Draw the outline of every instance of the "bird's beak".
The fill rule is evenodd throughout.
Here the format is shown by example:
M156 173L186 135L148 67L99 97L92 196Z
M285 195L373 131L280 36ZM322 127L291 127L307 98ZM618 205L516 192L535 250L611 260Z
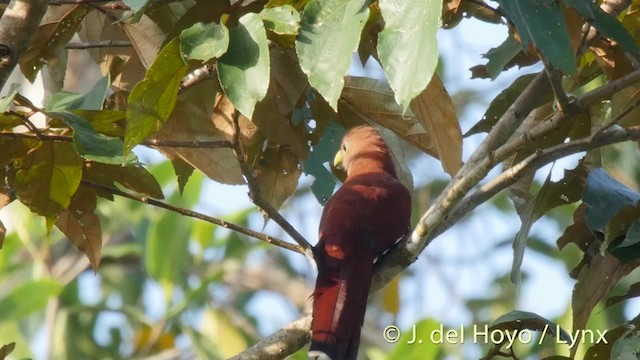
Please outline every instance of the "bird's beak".
M343 151L341 150L336 153L336 154L333 161L333 166L334 168L343 170L344 168L342 163L344 155Z
M343 162L344 154L341 150L337 152L331 165L331 169L336 178L342 182L346 180L347 175L344 166Z

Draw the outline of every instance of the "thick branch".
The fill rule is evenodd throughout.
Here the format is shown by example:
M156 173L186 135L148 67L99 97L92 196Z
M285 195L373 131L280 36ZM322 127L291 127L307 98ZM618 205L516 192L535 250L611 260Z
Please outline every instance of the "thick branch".
M0 89L3 88L9 76L17 64L19 59L27 48L32 36L36 34L39 24L45 13L47 8L48 0L15 0L11 1L0 19Z
M281 329L274 334L264 339L250 348L235 356L228 360L277 360L282 359L292 354L303 346L309 341L310 337L311 317L311 313L305 313L298 318Z
M133 194L111 187L83 180L82 185L140 202L172 211L182 215L205 221L243 234L297 253L304 253L302 247L268 235L261 233L252 230L223 220L169 204L143 196Z
M253 203L261 209L268 217L272 219L294 239L304 250L308 250L312 248L310 244L306 240L272 205L262 197L260 187L256 179L246 163L246 159L243 147L240 138L239 118L240 114L238 110L234 110L233 118L234 133L233 136L232 148L239 164L241 171L247 182L249 190L249 197Z

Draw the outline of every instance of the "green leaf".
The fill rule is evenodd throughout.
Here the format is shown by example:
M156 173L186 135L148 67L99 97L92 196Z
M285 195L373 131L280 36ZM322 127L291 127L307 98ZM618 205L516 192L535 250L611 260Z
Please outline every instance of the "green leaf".
M162 49L146 74L145 79L135 86L128 97L127 118L125 130L124 153L129 153L131 149L160 128L170 115L174 108L180 83L188 68L180 55L180 44L179 39L175 38Z
M256 103L264 98L268 90L270 66L269 52L266 34L263 23L259 15L252 13L247 13L239 19L238 26L230 31L230 43L228 51L219 59L218 66L219 80L224 91L236 109L251 120Z
M63 91L57 93L53 95L47 104L46 109L50 111L55 111L79 109L84 110L101 110L103 107L103 103L109 89L111 83L110 76L108 75L98 80L90 92L86 94L79 94Z
M640 199L640 194L628 188L614 179L601 168L598 168L591 171L588 176L585 188L582 194L582 199L587 205L587 209L585 219L590 231L604 233L608 222L625 207L629 205L635 206Z
M346 132L345 128L330 120L319 143L313 146L303 166L304 172L308 175L312 175L315 179L311 186L312 192L320 204L325 204L332 194L336 184L336 180L328 170L323 165L328 162L331 163L340 145L341 140Z
M218 58L224 54L227 50L229 45L229 32L226 26L222 24L211 23L207 24L199 22L184 30L180 35L180 48L181 54L184 60L195 60L208 61L213 58Z
M490 330L518 330L527 329L539 331L548 331L552 336L569 343L572 339L570 335L557 324L537 314L530 312L515 310L501 316L490 325Z
M576 10L586 21L591 21L591 25L595 27L600 33L606 37L616 41L627 51L633 53L637 53L639 49L633 38L620 22L614 17L603 10L595 2L580 0L564 0L565 3Z
M120 123L121 121L123 124L126 117L126 111L104 110L72 110L71 112L90 122L95 132L109 136L119 137L120 138L124 136L124 130Z
M636 360L638 357L638 353L640 353L640 337L635 329L628 329L623 336L616 340L612 347L611 352L611 359L618 360Z
M352 53L357 50L361 33L369 14L368 1L364 0L345 1L341 0L311 0L305 7L301 21L301 27L296 42L296 49L299 59L300 67L307 76L310 84L317 90L333 109L337 111L337 102L344 85L344 77L347 73L352 60Z
M502 44L495 48L490 49L487 53L482 56L488 60L486 67L487 70L493 81L504 69L506 65L519 53L523 50L520 45L512 36L508 36Z
M3 113L7 111L11 105L13 101L14 98L18 92L20 85L16 83L12 83L10 86L9 91L7 96L3 97L0 101L0 112Z
M19 284L12 289L4 298L0 299L0 322L13 322L24 319L27 316L44 309L50 297L60 294L62 286L58 281L50 279L45 280L37 280Z
M610 253L622 261L627 262L634 260L640 257L640 221L636 220L632 224L626 233L625 236L614 240L607 249ZM636 210L634 215L637 220L638 211Z
M85 159L110 164L119 164L137 162L136 154L130 153L124 156L122 152L123 143L121 139L116 137L111 137L101 134L95 132L91 123L77 115L69 112L50 112L46 115L57 118L73 129L73 134L74 144L79 154Z
M114 181L119 183L128 189L153 198L160 199L164 198L161 188L154 176L143 167L139 165L129 165L125 166L111 165L99 163L94 163L88 166L85 174L89 180L105 185L112 186Z
M25 204L34 212L51 219L61 211L69 206L71 197L76 191L81 181L83 162L71 144L59 142L44 142L41 146L27 155L23 160L15 175L13 187L19 200Z
M392 0L380 0L379 5L386 26L379 34L377 50L379 58L391 87L394 91L396 102L406 109L410 101L426 88L436 69L438 61L438 54L436 34L440 27L440 20L442 9L442 0L417 0L400 2Z
M551 63L555 67L567 74L574 75L577 71L574 54L571 47L570 40L565 20L558 1L554 0L539 0L535 1L525 0L495 0L500 4L503 11L515 26L521 39L523 49L527 50L530 44L536 47Z
M276 7L263 9L259 14L263 21L266 29L278 34L297 35L300 24L300 15L291 5L287 5Z

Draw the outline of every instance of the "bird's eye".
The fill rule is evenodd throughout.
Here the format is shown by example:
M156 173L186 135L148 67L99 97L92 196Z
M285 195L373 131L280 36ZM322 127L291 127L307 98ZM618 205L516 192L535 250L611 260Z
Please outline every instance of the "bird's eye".
M342 151L346 152L347 151L347 147L346 144L342 144Z

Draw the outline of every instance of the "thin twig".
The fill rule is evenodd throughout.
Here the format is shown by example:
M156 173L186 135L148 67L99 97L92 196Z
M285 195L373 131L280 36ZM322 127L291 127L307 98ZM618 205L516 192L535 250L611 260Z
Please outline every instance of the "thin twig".
M133 194L111 187L83 180L82 185L140 202L146 204L172 211L182 215L205 221L243 234L288 250L303 254L304 250L301 246L295 245L275 237L264 234L223 220L190 210L172 205L144 196Z
M640 99L638 99L632 103L627 105L627 106L624 110L595 130L591 137L594 137L599 134L616 124L624 117L640 106Z
M570 104L567 95L562 88L561 75L551 64L547 59L541 56L541 60L548 78L558 107L561 113L568 113Z
M106 40L102 41L93 42L75 43L69 43L64 47L67 49L85 49L97 48L120 47L130 47L132 46L131 42L127 41L119 40Z
M152 146L178 148L205 148L209 149L214 148L231 148L232 146L231 142L226 140L199 140L187 141L157 140L152 139L141 142L141 145ZM14 138L33 139L53 141L73 142L73 136L67 135L39 134L41 135L26 133L0 132L0 137Z
M272 219L284 230L305 250L313 248L300 233L266 200L262 197L259 184L246 163L246 159L243 147L240 138L240 132L239 121L240 113L236 108L233 115L233 123L234 131L233 135L232 148L239 164L242 173L247 183L249 190L249 197L253 203L261 209L268 217Z
M8 111L8 114L13 115L17 117L23 122L24 126L34 133L36 138L38 139L42 139L42 134L40 130L29 120L28 116L23 116L25 115L12 111Z

